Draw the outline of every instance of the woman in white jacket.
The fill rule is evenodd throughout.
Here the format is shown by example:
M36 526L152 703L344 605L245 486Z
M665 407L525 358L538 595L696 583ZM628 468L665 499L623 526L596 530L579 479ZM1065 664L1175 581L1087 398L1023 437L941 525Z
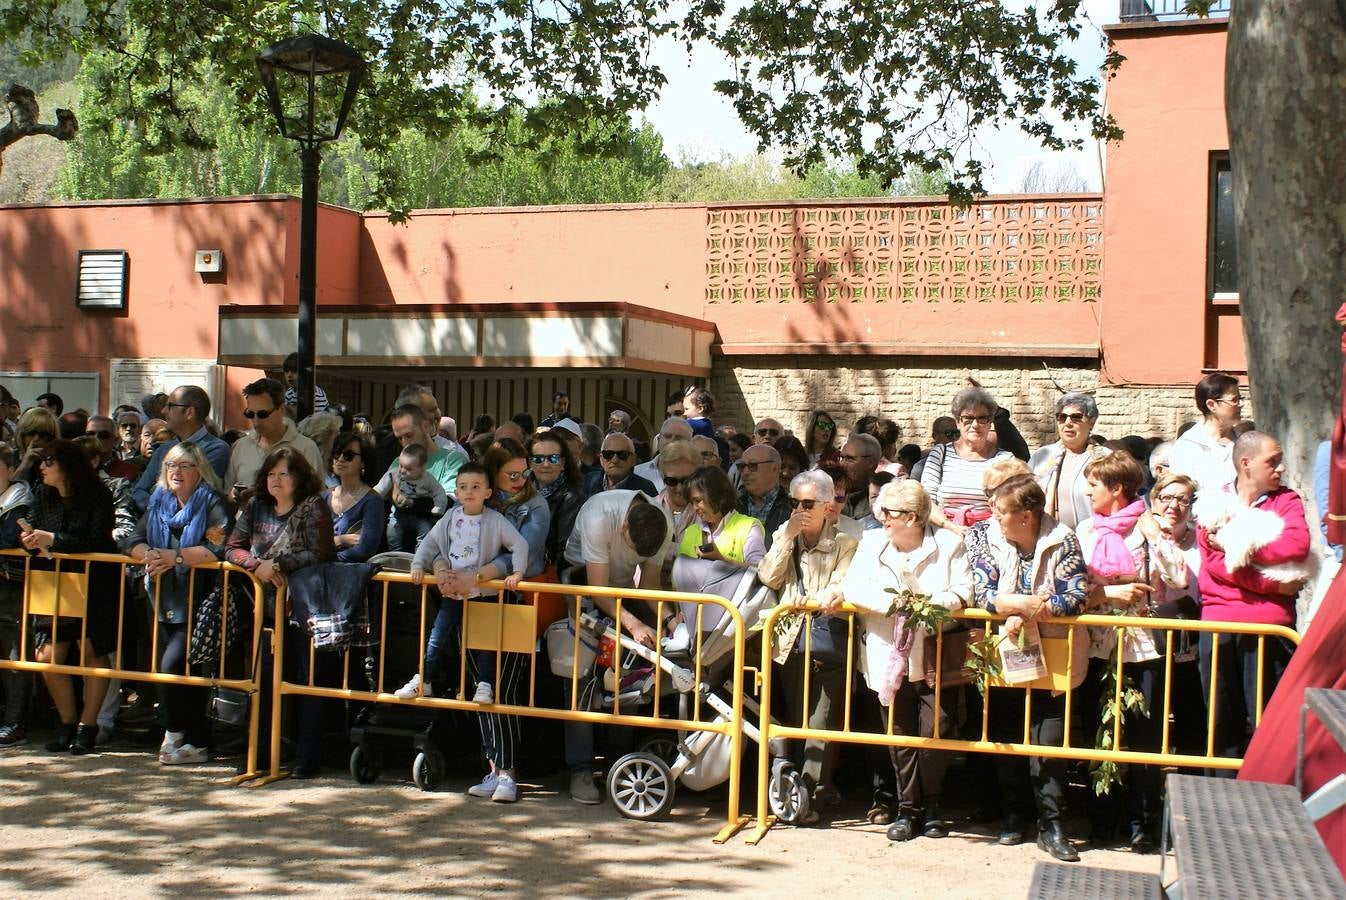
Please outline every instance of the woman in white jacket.
M861 615L865 642L860 664L868 685L878 694L885 731L890 721L893 734L928 736L935 735L935 692L925 681L924 629L905 630L902 609L890 615L896 597L885 589L909 590L930 596L933 602L952 611L972 602L972 578L961 540L953 532L929 525L932 502L918 481L902 480L886 484L878 495L877 510L883 528L865 532L841 589L846 602L865 610ZM948 830L933 808L941 789L947 756L939 751L890 748L890 755L896 778L897 814L887 832L890 841L907 841L920 834L933 838L946 837ZM950 710L957 701L954 689L940 693L939 734L951 735Z
M1055 407L1055 419L1059 440L1036 451L1029 460L1029 465L1046 495L1046 513L1072 530L1093 514L1084 468L1094 456L1096 449L1089 440L1098 417L1098 408L1093 396L1071 391L1057 400Z

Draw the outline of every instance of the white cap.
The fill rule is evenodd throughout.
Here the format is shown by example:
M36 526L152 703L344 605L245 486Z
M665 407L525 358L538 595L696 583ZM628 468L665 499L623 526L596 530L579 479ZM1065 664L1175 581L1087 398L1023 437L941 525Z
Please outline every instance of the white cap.
M581 428L580 424L570 417L566 417L557 421L552 425L552 429L563 429L570 432L578 437L582 437Z

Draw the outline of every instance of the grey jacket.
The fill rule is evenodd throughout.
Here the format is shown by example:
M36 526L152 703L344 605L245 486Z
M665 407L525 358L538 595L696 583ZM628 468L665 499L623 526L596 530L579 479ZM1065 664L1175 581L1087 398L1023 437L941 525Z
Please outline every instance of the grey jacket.
M477 563L479 568L491 562L500 547L508 547L513 563L512 572L525 573L529 558L529 546L517 529L500 513L489 508L484 508L482 514L481 532ZM412 561L412 568L432 573L434 563L438 560L449 561L451 524L464 514L461 507L456 507L447 513L435 524L417 549Z

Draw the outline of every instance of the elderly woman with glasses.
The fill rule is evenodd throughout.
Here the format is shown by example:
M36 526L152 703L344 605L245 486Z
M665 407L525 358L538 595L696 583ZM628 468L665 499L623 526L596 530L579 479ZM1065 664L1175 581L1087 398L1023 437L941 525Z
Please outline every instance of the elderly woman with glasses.
M927 659L926 638L932 636L922 628L906 629L906 608L891 591L908 591L928 596L933 604L953 611L972 601L972 578L961 539L951 531L930 525L931 499L918 482L908 479L889 482L880 490L876 507L883 529L865 532L840 591L847 602L863 609L864 649L860 665L868 685L878 696L882 728L896 734L933 737L936 729L936 692L925 676L935 661ZM908 841L919 835L942 839L948 832L935 807L942 788L946 753L893 747L889 753L896 780L896 815L887 832L890 841ZM939 693L938 734L948 736L952 731L950 712L956 708L956 690L946 688ZM891 801L883 795L874 797L877 806Z
M990 393L979 387L970 387L957 392L951 404L951 411L961 433L955 441L935 446L925 461L921 482L942 520L958 534L974 523L990 518L991 512L982 487L983 473L992 460L1012 455L1006 450L999 450L991 438L993 419L999 407Z
M1083 470L1093 458L1096 449L1089 440L1098 417L1096 400L1086 394L1074 392L1062 395L1055 404L1055 417L1058 440L1037 450L1029 460L1029 466L1046 493L1046 512L1067 527L1072 529L1092 515L1090 492Z
M200 448L190 441L174 445L165 456L158 483L131 539L130 557L145 566L146 587L159 619L160 671L171 674L187 674L189 610L193 598L198 605L218 584L218 574L189 567L215 562L224 551L230 517L219 478ZM165 734L158 754L161 765L179 765L205 762L209 755L210 730L205 715L205 689L164 683L158 687ZM247 615L247 611L229 609L229 615Z
M837 445L837 426L832 416L824 410L814 410L810 415L804 434L804 444L811 466L816 467L821 462L840 460L840 451Z
M778 592L779 604L797 608L812 602L834 610L841 602L840 585L850 566L858 543L857 539L838 530L827 514L835 489L831 477L815 469L797 474L789 484L791 515L776 531L771 546L759 564L758 577L764 585ZM791 713L788 722L801 722L811 729L826 730L834 728L845 703L844 686L850 658L848 617L818 614L811 617L795 615L777 642L776 662L783 665L783 686ZM826 741L810 740L804 742L801 772L817 797L835 794L830 787L831 754ZM802 824L812 824L820 818L814 809ZM806 667L809 671L807 698L804 693Z

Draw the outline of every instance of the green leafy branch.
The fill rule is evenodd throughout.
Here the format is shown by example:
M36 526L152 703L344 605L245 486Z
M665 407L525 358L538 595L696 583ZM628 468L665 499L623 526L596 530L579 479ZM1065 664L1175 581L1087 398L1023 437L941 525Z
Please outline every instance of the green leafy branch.
M1123 640L1120 634L1101 677L1101 691L1098 714L1099 722L1095 740L1095 749L1107 750L1120 749L1113 746L1114 726L1117 709L1114 703L1117 692L1117 654L1123 652ZM1128 674L1123 680L1120 703L1124 729L1126 719L1138 716L1148 718L1150 710L1143 693ZM1090 775L1094 792L1099 796L1109 794L1113 786L1122 781L1122 767L1113 760L1094 762L1090 767Z
M933 602L932 597L907 588L899 589L889 587L883 590L887 593L893 595L894 599L886 613L890 617L900 613L905 616L904 629L910 632L920 629L932 634L938 633L946 623L952 619L952 611Z
M992 628L988 627L980 641L970 641L968 645L969 655L964 667L975 674L977 689L984 697L990 681L1000 678L1002 674L1002 669L998 650L999 636Z

